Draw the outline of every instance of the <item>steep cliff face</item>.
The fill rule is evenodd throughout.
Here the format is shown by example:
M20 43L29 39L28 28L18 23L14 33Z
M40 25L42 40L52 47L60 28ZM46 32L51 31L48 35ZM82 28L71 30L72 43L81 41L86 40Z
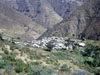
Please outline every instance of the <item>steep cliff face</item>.
M18 36L26 39L31 38L36 38L40 36L45 30L45 28L44 28L38 24L34 22L29 18L18 12L8 7L1 3L0 4L0 32L2 32L6 33L10 35L14 35L16 38Z
M68 17L71 12L72 14L73 9L74 10L83 4L85 0L0 0L2 2L5 4L5 2L8 6L13 8L20 12L29 17L33 20L40 24L41 25L47 28L54 27L52 26L60 22L64 19L66 18L64 17Z
M100 21L99 23L100 19L100 1L98 0L93 1L95 0L88 0L86 3L76 10L65 20L64 20L60 23L55 26L54 27L54 28L48 30L44 33L42 37L47 36L66 36L73 37L73 36L77 38L78 38L78 36L82 33L86 34L85 35L85 37L93 39L100 39L98 38L100 34L100 26L99 28Z

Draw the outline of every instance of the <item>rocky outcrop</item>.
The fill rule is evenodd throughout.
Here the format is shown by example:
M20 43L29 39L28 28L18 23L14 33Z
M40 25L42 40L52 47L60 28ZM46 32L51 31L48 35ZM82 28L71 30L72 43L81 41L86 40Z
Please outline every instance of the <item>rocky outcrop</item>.
M54 28L48 30L40 37L51 36L64 36L62 37L66 36L79 38L78 37L81 35L79 34L85 34L83 35L87 38L94 39L99 39L100 41L100 33L99 35L100 31L100 25L99 27L100 21L99 23L100 19L99 20L100 16L100 1L98 0L93 1L95 0L88 0L86 3L72 13L68 18L64 20L60 23L54 26Z

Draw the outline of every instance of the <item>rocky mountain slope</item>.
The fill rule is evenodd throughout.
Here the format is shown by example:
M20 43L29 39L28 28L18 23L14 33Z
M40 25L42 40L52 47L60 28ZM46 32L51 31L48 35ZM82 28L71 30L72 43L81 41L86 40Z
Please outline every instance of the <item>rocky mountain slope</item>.
M14 35L14 37L18 37L17 36L24 38L28 38L26 39L31 38L36 38L40 36L45 30L45 28L44 28L38 24L34 22L29 18L18 12L12 9L1 3L0 4L0 32L2 32L6 33L10 35Z
M15 1L10 0L12 1L6 0L2 2L5 4L6 2L10 8L11 7L20 12L29 17L34 21L47 28L50 27L51 27L56 24L62 20L63 20L62 17L61 17L54 11L53 10L49 3L48 4L47 0L13 0Z
M69 14L73 12L76 8L80 7L86 0L48 0L49 4L50 3L54 10L55 11L62 17L65 19L65 18L69 16Z
M84 31L87 38L91 39L100 40L100 1L98 0L94 1L96 2L91 2L93 3L91 4L96 6L92 6L93 13L92 11L91 15L92 14L91 18L91 22L90 25L88 25Z
M63 18L67 17L71 12L83 4L85 0L73 0L75 1L71 0L0 0L2 3L6 4L10 7L11 7L20 12L29 17L33 20L40 24L41 25L47 28L51 27L56 24L63 20Z
M81 34L85 34L83 35L87 38L99 40L98 39L100 40L100 25L99 27L100 21L100 1L98 0L93 1L95 0L88 0L86 3L72 13L68 18L64 20L60 23L55 26L54 27L54 28L48 30L44 33L42 37L47 36L68 36L73 37L73 36L77 38L79 38L77 37Z

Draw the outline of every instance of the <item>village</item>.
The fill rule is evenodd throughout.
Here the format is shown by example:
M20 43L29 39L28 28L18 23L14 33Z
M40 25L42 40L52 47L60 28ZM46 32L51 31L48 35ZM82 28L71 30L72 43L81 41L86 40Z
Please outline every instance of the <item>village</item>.
M31 46L35 48L39 48L46 49L50 48L52 50L70 50L71 51L76 49L80 49L86 46L86 45L82 40L74 39L65 38L59 37L46 37L41 40L34 40L31 42L23 42L25 43L21 42L14 42L15 44L22 45L27 45Z
M18 45L19 45L23 46L21 45L30 46L36 48L48 49L49 48L52 50L70 50L71 51L76 49L80 49L80 50L86 46L86 45L83 40L76 39L65 37L66 38L60 37L54 37L56 36L50 37L46 37L40 40L36 40L28 41L25 42L19 41L15 39L12 40L10 37L4 35L3 37L2 35L2 39L10 41Z

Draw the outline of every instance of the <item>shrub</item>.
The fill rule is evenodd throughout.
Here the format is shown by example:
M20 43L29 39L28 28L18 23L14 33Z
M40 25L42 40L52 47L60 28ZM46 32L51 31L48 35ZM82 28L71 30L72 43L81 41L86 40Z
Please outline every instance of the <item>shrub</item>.
M5 65L6 67L6 62L4 60L0 60L0 68L4 68Z
M53 53L54 57L55 55L57 59L61 60L70 59L69 55L67 51L58 51L57 53Z
M16 38L19 40L22 38L18 37Z
M41 58L39 57L35 54L31 55L30 54L30 59L33 60L34 59L39 60Z
M18 59L17 61L16 59L16 65L15 70L18 74L19 73L23 71L24 71L25 66L24 62L20 59Z
M92 44L88 44L85 49L85 53L84 51L83 56L87 57L88 58L85 62L94 67L96 67L100 66L100 47L91 45ZM93 59L93 61L89 61L88 62L89 58Z
M27 73L32 70L32 65L29 63L25 65L24 71Z
M82 41L85 36L86 36L84 32L79 34L79 39L82 39Z
M6 70L4 75L16 75L16 72L13 70L10 69Z
M16 60L15 61L15 56L13 55L8 55L6 58L6 60L13 61L15 62Z
M100 47L92 44L88 44L85 49L84 53L82 54L84 58L84 63L87 64L88 67L87 67L89 71L92 71L90 72L95 73L95 75L99 75L100 74L100 70L95 69L100 66Z
M14 56L12 55L3 55L3 59L6 64L6 68L8 64L15 65L15 63L16 61Z
M18 45L14 44L11 44L10 46L10 50L12 50L19 49Z
M27 75L51 75L55 72L54 71L50 69L48 70L43 70L43 67L39 65L38 66L34 66L32 69L32 67L28 70Z
M9 54L9 52L3 45L2 50L2 52L3 50L5 54Z
M27 73L27 75L41 75L40 72L42 69L42 68L39 64L38 66L30 67L30 68Z
M64 63L61 67L60 71L65 72L63 71L68 72L70 71L70 68L65 64Z
M52 51L53 46L54 48L54 42L56 41L53 40L49 42L48 42L46 46L48 48L45 50L49 51Z
M2 35L4 35L0 33L0 40L4 41L3 40Z
M28 46L23 46L21 49L22 51L27 52L30 50Z

